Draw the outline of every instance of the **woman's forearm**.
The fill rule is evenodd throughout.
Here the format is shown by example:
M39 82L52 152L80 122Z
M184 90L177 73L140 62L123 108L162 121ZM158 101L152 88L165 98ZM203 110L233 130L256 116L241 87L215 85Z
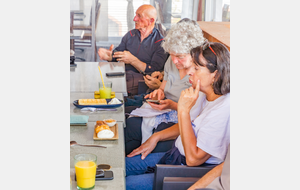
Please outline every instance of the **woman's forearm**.
M186 161L187 165L190 166L197 166L205 162L210 156L210 155L205 152L198 147L197 146L197 140L191 123L190 114L188 111L182 112L182 111L178 113L178 121L180 134L185 153Z
M158 137L158 141L163 141L172 140L176 139L179 135L179 129L178 124L174 124L174 125L168 128L161 131L157 132L152 135L155 135L157 139Z
M220 176L221 176L222 171L224 163L223 163L219 165L214 168L207 173L194 184L187 190L194 190L200 188L204 188L208 186L213 180Z

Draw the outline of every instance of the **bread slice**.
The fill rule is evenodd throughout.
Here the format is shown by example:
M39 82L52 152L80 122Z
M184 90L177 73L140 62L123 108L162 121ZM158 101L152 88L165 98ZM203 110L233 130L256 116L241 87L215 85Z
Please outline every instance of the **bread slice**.
M98 125L95 129L95 131L98 135L98 131L99 132L103 130L110 130L109 126L104 124L102 125Z
M107 103L106 99L79 99L78 102L79 105L107 105Z

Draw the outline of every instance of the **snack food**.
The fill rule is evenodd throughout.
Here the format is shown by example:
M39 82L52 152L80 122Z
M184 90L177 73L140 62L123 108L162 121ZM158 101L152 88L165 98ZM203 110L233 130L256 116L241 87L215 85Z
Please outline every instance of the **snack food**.
M121 104L123 102L121 102L116 98L115 98L111 99L111 101L107 104Z
M112 119L105 119L104 122L110 127L114 126L116 124L116 120Z
M94 91L94 98L96 99L100 99L100 95L99 91Z
M114 136L114 132L110 130L109 126L107 125L102 121L97 121L96 124L95 131L97 135L98 138L112 138Z
M79 105L107 105L106 99L79 99L78 102Z
M99 132L102 130L110 130L108 125L102 124L104 125L98 125L95 129L95 131L98 135L98 131Z

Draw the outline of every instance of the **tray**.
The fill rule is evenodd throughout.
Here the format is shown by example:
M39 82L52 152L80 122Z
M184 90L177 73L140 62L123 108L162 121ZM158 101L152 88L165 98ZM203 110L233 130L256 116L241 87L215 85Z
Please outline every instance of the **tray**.
M96 125L94 126L94 130L93 139L96 140L115 140L119 139L118 130L118 125L117 123L112 127L110 127L110 129L113 133L114 131L114 136L111 138L98 138L96 133L95 130Z
M78 104L78 100L75 100L73 103L73 105L77 107L78 108L84 108L88 107L99 108L115 108L119 107L123 105L123 101L119 99L118 100L122 103L120 104L114 104L108 105L110 104L104 105L80 105ZM107 101L108 104L111 100L112 99L106 99Z

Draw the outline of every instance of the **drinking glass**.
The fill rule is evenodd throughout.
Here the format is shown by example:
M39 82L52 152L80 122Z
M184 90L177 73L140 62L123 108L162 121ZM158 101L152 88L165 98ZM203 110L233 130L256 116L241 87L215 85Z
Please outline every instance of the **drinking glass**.
M100 98L103 99L111 99L111 98L112 82L108 81L103 83L106 84L105 85L105 89L104 90L103 84L102 82L99 82L99 88Z
M77 183L77 189L84 190L89 190L94 188L95 184L95 180L97 165L97 156L93 154L79 154L74 157L75 170Z

